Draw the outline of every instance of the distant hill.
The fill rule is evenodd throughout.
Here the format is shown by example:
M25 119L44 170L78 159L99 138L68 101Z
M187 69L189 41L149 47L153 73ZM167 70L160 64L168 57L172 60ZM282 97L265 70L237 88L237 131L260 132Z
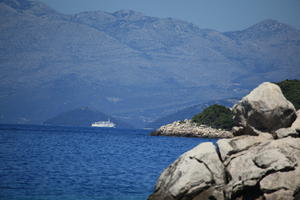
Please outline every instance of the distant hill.
M280 87L285 97L295 106L296 110L299 110L300 108L300 80L285 80L277 83Z
M83 12L72 15L62 14L36 0L0 0L0 123L17 123L40 124L51 117L84 105L118 116L127 122L131 122L140 127L153 120L177 111L189 105L201 104L212 100L243 96L263 81L275 82L287 79L294 79L300 77L300 30L274 20L262 21L244 30L228 32L221 32L200 27L188 22L171 18L161 18L148 16L132 10L122 10L112 13L100 11Z
M134 128L131 125L124 122L101 112L89 109L88 107L84 107L65 112L60 114L52 118L45 121L44 124L46 125L67 126L75 126L82 127L91 126L92 123L98 121L105 121L109 120L116 124L117 129L118 128Z
M159 126L165 125L171 123L175 121L178 121L186 119L191 119L194 115L198 114L211 105L216 104L218 104L229 107L233 106L238 100L237 98L233 98L229 99L226 99L214 101L210 101L206 103L202 104L193 105L168 115L157 119L154 121L148 124L147 123L147 128L151 128L155 129L161 127Z

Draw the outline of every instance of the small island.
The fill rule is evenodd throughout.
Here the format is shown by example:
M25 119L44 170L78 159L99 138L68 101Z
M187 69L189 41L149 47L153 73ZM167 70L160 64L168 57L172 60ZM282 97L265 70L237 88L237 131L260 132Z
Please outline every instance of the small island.
M201 112L195 115L190 119L180 121L176 121L172 123L162 126L156 130L149 135L156 136L168 136L189 137L212 138L231 138L235 135L239 135L241 129L237 123L233 119L234 117L233 108L228 108L222 105L215 104L208 107ZM275 84L279 86L285 98L292 102L296 110L300 109L300 80L286 80ZM247 128L249 132L249 127L247 127Z
M220 105L216 104L210 106L205 109L200 113L193 116L191 120L187 120L179 121L174 122L161 127L155 131L150 134L153 136L173 136L190 137L213 138L229 138L233 136L231 130L234 124L232 117L233 117L232 113L230 109Z
M220 129L213 128L209 126L201 124L202 125L196 124L198 123L191 121L193 120L186 120L182 121L176 121L170 124L163 126L156 130L151 133L152 136L172 136L187 137L191 137L212 138L229 138L233 137L233 135L231 131Z

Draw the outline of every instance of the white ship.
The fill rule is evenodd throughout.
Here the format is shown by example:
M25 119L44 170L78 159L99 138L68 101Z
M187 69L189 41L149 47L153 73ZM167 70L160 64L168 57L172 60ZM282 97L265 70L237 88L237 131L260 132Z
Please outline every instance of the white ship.
M90 125L93 127L102 127L111 128L115 128L116 126L117 125L109 120L107 121L101 121L95 122Z

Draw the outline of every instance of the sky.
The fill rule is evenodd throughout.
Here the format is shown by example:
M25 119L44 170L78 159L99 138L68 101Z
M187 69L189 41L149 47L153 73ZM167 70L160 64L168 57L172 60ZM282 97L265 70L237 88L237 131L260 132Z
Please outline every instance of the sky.
M142 12L143 13L148 16L159 17L170 17L190 22L197 25L201 28L207 28L222 31L228 31L241 30L261 21L267 19L274 19L280 22L291 25L300 30L300 0L40 0L55 9L63 13L70 14L76 13L84 11L99 10L110 12L114 12L123 9L128 9Z

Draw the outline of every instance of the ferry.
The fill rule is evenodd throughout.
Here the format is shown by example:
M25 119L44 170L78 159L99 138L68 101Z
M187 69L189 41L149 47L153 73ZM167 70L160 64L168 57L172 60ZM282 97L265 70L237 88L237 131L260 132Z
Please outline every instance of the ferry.
M101 121L95 122L90 125L93 127L100 127L111 128L115 128L116 126L117 125L109 120L107 121Z

